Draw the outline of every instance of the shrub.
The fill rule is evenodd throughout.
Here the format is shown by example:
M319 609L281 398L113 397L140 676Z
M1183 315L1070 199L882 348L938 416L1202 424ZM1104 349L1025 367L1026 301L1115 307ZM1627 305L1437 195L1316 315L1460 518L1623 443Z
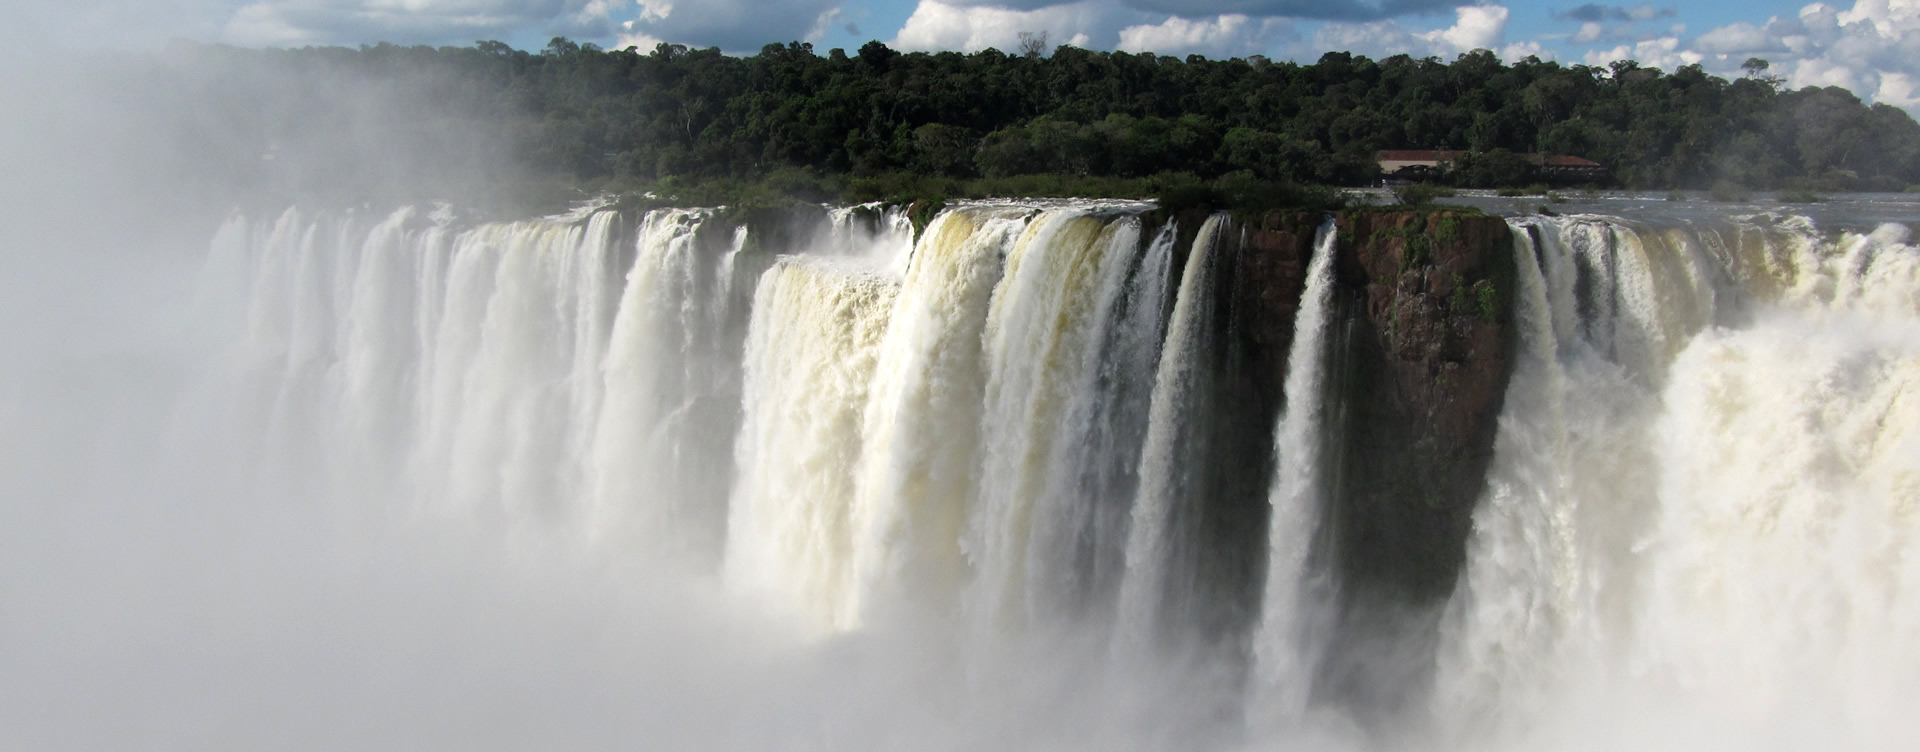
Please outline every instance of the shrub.
M1456 195L1452 189L1428 183L1411 183L1392 187L1390 190L1399 204L1410 206L1421 206L1432 203L1435 199Z

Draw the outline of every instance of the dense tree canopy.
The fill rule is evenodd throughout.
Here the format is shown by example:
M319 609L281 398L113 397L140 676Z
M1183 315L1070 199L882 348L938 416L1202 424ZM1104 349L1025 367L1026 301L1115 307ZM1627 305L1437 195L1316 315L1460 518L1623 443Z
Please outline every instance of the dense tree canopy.
M819 55L807 44L770 45L746 58L664 43L651 50L608 50L557 38L536 54L488 41L457 48L375 46L271 51L177 45L156 68L154 83L208 98L199 116L231 127L234 170L285 174L298 165L306 181L367 168L337 165L341 139L368 149L388 173L366 181L438 174L447 180L536 179L589 187L650 187L696 180L761 180L773 174L828 181L892 174L993 178L1041 173L1128 178L1178 172L1206 179L1242 172L1271 181L1358 184L1376 176L1373 154L1379 149L1457 149L1475 152L1475 181L1496 183L1523 178L1509 162L1519 152L1579 155L1603 163L1622 186L1703 187L1717 183L1826 190L1898 190L1920 182L1920 127L1904 112L1831 87L1788 91L1755 59L1748 77L1728 82L1691 65L1670 73L1624 61L1605 68L1527 59L1508 66L1483 49L1446 61L1400 55L1380 60L1338 52L1307 65L1261 59L1213 60L1059 48L1049 56L982 51L902 54L879 43ZM251 165L255 154L272 155L265 168Z

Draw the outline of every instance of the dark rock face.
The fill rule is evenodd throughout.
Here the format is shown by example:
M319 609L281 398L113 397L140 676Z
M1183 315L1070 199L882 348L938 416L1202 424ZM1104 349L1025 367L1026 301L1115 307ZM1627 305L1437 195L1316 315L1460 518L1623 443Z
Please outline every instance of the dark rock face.
M1512 359L1511 309L1514 274L1511 230L1500 218L1437 212L1354 213L1341 217L1337 275L1350 319L1344 342L1346 419L1337 497L1329 519L1332 551L1347 590L1412 605L1433 603L1448 596L1463 563L1472 509L1483 488Z
M1317 695L1373 722L1395 717L1425 694L1431 682L1440 611L1464 564L1472 512L1483 489L1512 360L1511 306L1514 280L1511 231L1501 218L1441 211L1348 214L1339 219L1336 304L1343 313L1334 333L1329 372L1330 412L1338 417L1328 429L1331 489L1316 540L1315 562L1338 584L1332 596L1334 628L1315 682Z
M1245 247L1236 259L1232 297L1236 302L1234 328L1244 333L1241 339L1254 373L1260 410L1270 426L1277 420L1285 399L1282 393L1295 326L1317 230L1327 217L1312 212L1274 212L1257 219L1244 229Z
M1334 607L1333 630L1315 680L1316 696L1366 717L1387 718L1419 696L1430 681L1438 614L1464 563L1473 507L1482 492L1511 364L1512 235L1505 221L1495 217L1441 210L1347 212L1337 217L1335 319L1330 323L1323 456L1327 491L1312 558ZM1266 485L1271 479L1274 425L1284 405L1282 393L1306 272L1321 214L1275 212L1249 223L1232 265L1226 338L1230 376L1221 384L1230 401L1243 409L1246 422L1235 439L1254 446L1231 458L1259 489L1233 484L1237 523L1260 525L1257 535L1215 537L1265 552Z
M1349 212L1338 216L1336 321L1329 384L1332 414L1345 417L1330 430L1333 483L1321 533L1322 558L1346 589L1410 605L1445 599L1463 562L1472 508L1482 490L1512 358L1511 314L1513 275L1511 231L1501 218L1443 210ZM1306 212L1273 212L1244 227L1244 248L1233 258L1227 335L1247 377L1237 391L1247 411L1271 427L1284 406L1281 392L1314 237L1324 216ZM1261 445L1271 453L1271 436Z

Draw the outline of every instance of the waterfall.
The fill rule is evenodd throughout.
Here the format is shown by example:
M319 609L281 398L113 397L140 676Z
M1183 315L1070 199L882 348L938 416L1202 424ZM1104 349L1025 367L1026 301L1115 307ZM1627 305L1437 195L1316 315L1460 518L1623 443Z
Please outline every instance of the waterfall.
M988 373L982 417L983 462L968 549L977 552L977 608L988 621L1034 621L1051 612L1054 602L1041 583L1067 576L1049 567L1048 546L1034 535L1035 517L1052 518L1066 500L1046 496L1049 469L1058 461L1056 446L1082 438L1068 433L1066 409L1086 382L1102 285L1120 285L1111 269L1124 267L1139 244L1139 232L1133 222L1106 222L1102 217L1050 212L1032 222L1008 257L1002 283L995 289L984 332Z
M862 450L861 414L880 353L888 309L899 291L884 277L789 260L776 265L763 279L755 300L756 321L748 339L746 419L739 441L742 474L730 513L727 568L729 582L790 603L789 608L826 626L843 627L854 623L853 522L849 500L855 496L856 471Z
M1131 263L1107 263L1096 302L1091 342L1064 413L1063 430L1074 439L1055 442L1044 494L1051 501L1035 524L1033 555L1040 576L1030 593L1056 609L1074 613L1097 624L1112 618L1124 569L1129 515L1139 481L1139 464L1166 320L1171 285L1175 227L1167 224ZM1128 225L1116 241L1131 244L1138 228Z
M853 503L858 539L853 562L868 618L876 617L883 604L899 604L918 592L934 605L958 595L967 579L962 543L978 460L978 408L987 384L982 339L991 298L1009 248L1022 232L1031 212L1017 208L946 212L929 226L913 255L882 344L881 363L862 419L867 451L861 460L859 489Z
M474 529L503 538L503 547L622 557L609 571L685 579L824 658L870 669L897 650L925 660L883 680L882 695L937 675L944 703L1086 697L1086 718L1152 715L1169 745L1288 741L1342 717L1378 748L1420 736L1443 748L1787 744L1899 750L1918 740L1901 704L1920 680L1920 366L1920 253L1900 226L1853 234L1773 215L1663 222L1582 215L1454 222L1446 232L1510 231L1515 263L1473 289L1512 294L1511 324L1409 250L1385 271L1333 223L1287 225L1170 213L1124 201L978 201L947 206L919 230L898 207L801 208L763 215L721 209L597 210L510 222L474 222L449 207L235 215L219 229L202 280L205 317L230 343L185 404L178 440L221 445L228 483L355 515ZM1341 539L1341 557L1326 554L1328 511L1404 510L1347 488L1378 459L1344 433L1362 406L1353 355L1396 324L1380 313L1435 313L1433 326L1512 336L1512 367L1471 529L1454 589L1450 562L1425 602L1347 605L1353 561L1404 554L1376 541ZM1389 365L1433 363L1433 380L1486 351L1490 334L1445 357L1368 351ZM1414 685L1368 696L1379 677ZM1404 241L1427 226L1382 224ZM1357 691L1328 689L1347 670Z
M1911 741L1889 699L1920 678L1910 647L1920 627L1909 548L1920 525L1912 507L1919 471L1920 261L1899 227L1829 241L1795 220L1714 230L1650 228L1602 218L1516 220L1521 276L1517 316L1521 346L1501 423L1486 494L1476 512L1468 566L1446 621L1437 706L1454 734L1522 746L1574 732L1608 748L1670 738L1671 722L1696 717L1692 738L1701 745L1815 743L1865 749Z
M675 210L648 214L636 234L635 251L612 328L610 345L603 363L588 364L588 374L600 376L603 398L591 443L592 502L598 526L638 525L663 545L683 546L686 555L710 555L718 551L722 508L696 495L690 486L699 474L720 471L716 464L689 465L695 458L682 456L688 442L685 420L698 389L709 387L698 344L718 333L710 306L723 306L727 300L719 289L704 295L699 286L701 258L698 230L709 217L700 212ZM736 252L730 250L721 265L730 265Z
M862 288L883 279L894 293L855 316L835 306L774 305L768 285L789 285L786 272L763 279L748 345L748 429L739 443L743 482L736 489L729 546L730 572L767 571L761 581L804 580L771 589L806 592L820 625L844 630L871 622L900 607L958 609L979 625L1034 624L1057 612L1045 595L1070 586L1077 562L1059 557L1034 532L1074 539L1092 532L1070 527L1077 499L1060 487L1072 446L1083 445L1093 419L1069 417L1100 400L1102 351L1110 338L1128 343L1128 366L1139 359L1139 338L1157 339L1163 268L1128 282L1143 245L1138 219L1096 207L1053 209L984 206L947 212L930 225L904 270L859 253L834 255L839 265L809 266L809 281L825 275ZM818 356L838 363L873 363L848 380L813 383L821 369L793 365ZM1148 288L1131 317L1120 303L1130 286ZM859 330L858 344L817 352L822 342L849 338L847 326ZM1131 497L1097 500L1124 510ZM1163 239L1155 253L1163 266L1170 240ZM838 301L834 294L813 290L812 297ZM820 331L843 332L823 341Z
M1254 644L1258 680L1256 702L1261 712L1284 719L1304 712L1316 655L1315 619L1323 617L1329 604L1316 601L1309 578L1324 575L1310 572L1308 557L1321 512L1326 506L1322 459L1328 443L1327 403L1342 396L1327 393L1326 374L1330 330L1337 320L1334 302L1336 239L1335 225L1330 219L1318 229L1288 359L1284 409L1276 430L1275 450L1277 467L1269 497L1273 512L1270 522L1268 562L1262 619Z
M1213 345L1209 330L1215 304L1211 291L1216 283L1218 248L1227 229L1227 217L1216 213L1201 228L1186 261L1155 377L1139 474L1139 490L1132 512L1126 553L1127 571L1121 590L1118 628L1122 649L1133 653L1155 643L1169 626L1162 621L1192 604L1180 601L1192 591L1180 579L1194 573L1176 569L1179 555L1192 553L1176 506L1189 489L1187 454L1193 449L1189 432L1195 424L1188 414L1202 385L1198 367L1212 356L1207 352Z

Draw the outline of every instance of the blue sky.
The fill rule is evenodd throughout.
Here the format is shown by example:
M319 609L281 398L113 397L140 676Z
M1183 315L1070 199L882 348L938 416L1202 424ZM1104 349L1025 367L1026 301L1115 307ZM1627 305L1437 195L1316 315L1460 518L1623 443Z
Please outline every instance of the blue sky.
M1738 3L1691 0L1627 4L1565 0L1000 0L65 0L1 0L11 22L0 35L37 42L135 48L156 46L171 37L254 46L373 43L465 44L482 38L537 50L550 36L563 35L613 48L667 41L748 53L769 42L810 41L822 52L835 46L853 50L873 38L907 50L1014 48L1021 32L1045 33L1050 41L1092 48L1217 57L1262 54L1275 59L1314 60L1328 50L1343 50L1379 57L1401 53L1450 59L1472 48L1489 48L1509 60L1535 55L1568 63L1604 64L1623 57L1667 70L1695 62L1720 75L1737 75L1747 57L1765 57L1791 86L1838 85L1869 99L1920 111L1920 0L1842 0L1826 3L1765 0Z

